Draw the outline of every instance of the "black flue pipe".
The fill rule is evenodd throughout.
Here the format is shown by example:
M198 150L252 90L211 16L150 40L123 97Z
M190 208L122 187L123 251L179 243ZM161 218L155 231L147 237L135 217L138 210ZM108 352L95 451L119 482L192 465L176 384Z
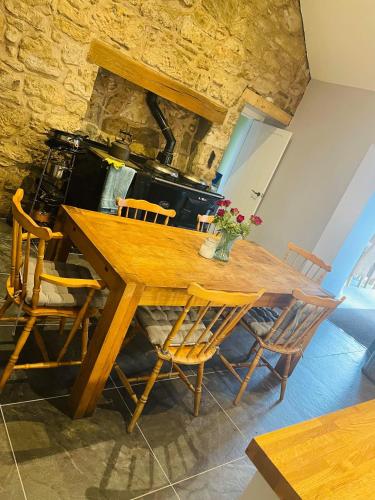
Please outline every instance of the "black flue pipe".
M157 156L157 160L161 163L167 165L171 165L173 157L173 152L176 144L176 140L169 125L158 104L157 99L157 95L149 91L146 96L146 101L149 108L153 116L160 128L166 140L166 143L163 150L159 152Z

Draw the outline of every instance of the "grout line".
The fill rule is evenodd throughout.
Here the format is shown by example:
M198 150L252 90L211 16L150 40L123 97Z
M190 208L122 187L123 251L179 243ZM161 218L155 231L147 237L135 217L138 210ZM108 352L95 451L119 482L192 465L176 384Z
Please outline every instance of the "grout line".
M198 473L183 479L177 481L173 483L174 486L183 482L194 478L225 466L236 462L245 458L246 458L246 455L242 455L241 457L236 458L224 463L210 468L204 471L202 471Z
M172 484L169 478L156 455L138 423L137 422L136 426L142 436L148 447L151 453L158 464L165 477L172 488L178 499L180 500L180 498ZM116 388L116 389L124 405L127 409L130 415L132 416L132 413L121 393L117 387ZM112 382L114 381L113 380L111 376L110 377Z
M157 492L162 491L164 490L172 487L172 488L176 494L176 496L177 494L175 491L172 484L170 485L169 485L159 488L150 491L145 494L140 495L135 497L131 497L131 499L129 500L136 500L145 498L150 495ZM181 498L179 497L177 495L177 499L178 498Z
M10 436L5 418L1 405L0 404L0 409L1 415L4 425L5 430L8 440L11 452L20 482L23 493L25 500L27 500L27 497L22 479L18 465L14 451Z
M2 403L1 406L6 407L4 406L9 406L23 404L37 402L42 401L46 401L54 399L61 398L69 397L71 393L67 393L67 394L58 395L54 396L48 396L44 398L38 398L29 400L21 401L17 401L9 403ZM104 387L103 391L113 390L117 388L114 386Z
M237 425L227 412L215 397L207 387L203 381L202 384L205 389L210 395L224 413L226 416L234 426L239 432L243 438L247 441L248 441L248 438L243 432Z

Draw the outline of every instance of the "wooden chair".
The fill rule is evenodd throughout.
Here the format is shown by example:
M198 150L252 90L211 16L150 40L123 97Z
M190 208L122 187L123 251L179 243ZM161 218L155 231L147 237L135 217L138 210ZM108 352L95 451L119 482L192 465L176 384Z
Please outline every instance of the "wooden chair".
M197 228L196 226L197 231L204 232L209 232L214 219L214 215L202 215L198 214L197 219Z
M231 332L244 315L262 295L265 290L261 290L256 293L247 293L225 292L205 289L197 284L191 284L188 289L189 299L184 307L138 307L137 318L140 327L154 347L158 358L151 375L144 378L147 382L142 396L138 399L131 386L131 382L140 381L140 377L128 378L117 365L116 370L125 387L136 404L136 408L127 431L132 432L143 410L155 382L159 378L165 378L165 374L158 375L165 361L171 362L175 372L194 394L194 415L197 416L199 412L204 365L215 353L219 345ZM198 370L195 387L191 384L179 365L198 365ZM193 307L197 300L205 305L198 307ZM221 319L222 313L230 308L225 318Z
M118 207L117 215L122 217L122 209L126 208L125 216L130 218L130 209L134 209L133 218L137 218L138 214L138 211L144 211L143 217L142 221L147 221L148 213L156 214L155 215L152 222L156 223L159 215L163 216L165 217L164 224L167 225L170 218L174 218L176 215L176 211L172 209L165 209L159 205L148 202L149 201L127 198L117 198L116 203Z
M25 325L14 350L0 378L0 392L14 369L47 368L81 364L87 350L89 319L91 312L90 306L96 302L96 307L102 307L101 297L94 297L95 293L104 287L103 283L92 278L88 269L77 265L47 261L44 257L46 242L55 239L61 239L63 235L59 233L53 233L50 228L38 226L23 210L21 204L24 192L19 188L12 199L13 233L11 256L11 268L10 275L7 281L7 296L4 304L0 310L0 321L16 319ZM59 353L56 361L50 361L46 346L36 324L39 318L44 318L49 316L60 317L62 327L67 318L73 319L73 324L65 342ZM20 354L31 332L33 332L36 343L41 353L43 361L29 364L16 364ZM67 349L82 323L81 360L62 361ZM4 315L13 302L25 314L17 318L5 318ZM38 240L37 253L37 258L31 256L31 240ZM61 277L66 272L69 277Z
M332 267L324 262L323 260L293 243L289 242L287 251L283 260L309 278L318 283L321 283L327 272L331 272Z
M277 318L273 309L268 309L269 317L265 316L266 308L252 308L240 322L255 339L249 357L255 352L255 356L251 362L241 363L230 363L220 352L219 355L224 364L228 369L242 384L233 404L239 403L255 369L258 365L267 367L281 380L280 402L284 397L292 356L301 353L314 334L317 328L346 297L337 300L304 294L301 290L294 290L291 302L281 313ZM287 357L283 373L279 374L263 356L265 350L278 353ZM249 367L243 380L235 369L239 367Z

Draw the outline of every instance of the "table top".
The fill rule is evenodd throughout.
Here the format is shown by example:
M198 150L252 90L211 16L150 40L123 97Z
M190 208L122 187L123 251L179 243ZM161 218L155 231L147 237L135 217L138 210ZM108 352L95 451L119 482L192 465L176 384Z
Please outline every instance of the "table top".
M232 291L251 292L264 287L268 292L278 294L290 294L294 288L301 288L307 293L322 295L322 289L315 283L301 274L257 244L239 239L234 243L229 262L225 263L215 260L207 260L199 255L198 251L207 234L181 228L156 224L65 206L63 208L70 218L90 240L100 254L126 282L137 282L149 287L168 287L186 289L190 283L196 282L208 288Z
M265 479L281 498L323 499L336 498L342 499L373 498L375 486L375 399L354 406L254 438L248 448L247 453Z

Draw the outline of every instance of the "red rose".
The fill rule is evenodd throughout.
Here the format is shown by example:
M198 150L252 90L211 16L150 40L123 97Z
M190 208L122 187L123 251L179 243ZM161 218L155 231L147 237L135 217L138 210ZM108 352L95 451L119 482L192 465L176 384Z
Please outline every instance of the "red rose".
M223 206L228 207L231 205L231 201L227 199L226 199L224 200L223 201Z
M238 215L236 219L238 223L239 223L243 222L245 218L244 216L240 214L241 215Z
M224 200L220 200L216 202L216 205L219 206L226 206L224 204Z
M225 210L223 209L219 209L217 212L217 216L221 217L224 216L225 212Z
M230 210L231 214L236 215L240 214L239 213L239 210L237 208L233 208Z
M251 223L257 226L262 224L263 222L263 221L260 217L255 215L251 215L250 217Z

